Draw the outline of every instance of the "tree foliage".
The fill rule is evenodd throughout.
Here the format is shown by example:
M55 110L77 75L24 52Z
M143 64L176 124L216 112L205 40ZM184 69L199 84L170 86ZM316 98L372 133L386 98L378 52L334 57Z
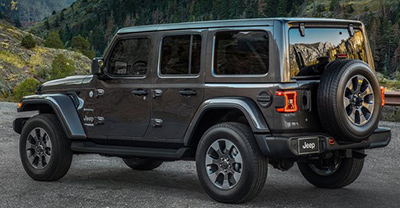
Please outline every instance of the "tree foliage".
M20 100L25 96L35 94L40 83L39 81L33 78L28 78L26 79L16 86L15 85L14 92L14 97L16 100Z
M62 54L58 54L54 59L52 62L51 69L49 74L50 76L50 80L55 79L64 78L64 77L72 75L73 73L76 69L73 61L67 58L63 55Z
M36 42L32 35L30 34L29 34L25 36L24 37L21 42L21 46L22 46L28 49L34 48L36 46Z
M46 20L43 28L59 30L63 42L69 47L73 37L80 35L86 38L97 55L101 55L111 39L118 29L128 26L194 21L202 21L222 19L234 19L268 17L288 17L299 16L344 18L359 19L365 23L375 60L375 65L378 71L382 71L385 66L389 76L394 77L395 67L400 52L396 53L399 43L399 27L395 25L400 23L400 2L392 0L385 0L375 4L369 4L360 9L355 1L336 0L322 1L290 0L170 0L166 1L160 0L147 1L139 0L120 1L110 0L100 1L78 1L68 9L53 16Z
M95 55L95 53L93 49L92 51L89 41L80 35L79 35L72 38L71 46L74 51L76 51L80 52L91 59L93 59Z
M64 48L63 43L60 38L59 34L58 33L53 31L53 32L50 33L46 39L44 45L45 47L61 49Z

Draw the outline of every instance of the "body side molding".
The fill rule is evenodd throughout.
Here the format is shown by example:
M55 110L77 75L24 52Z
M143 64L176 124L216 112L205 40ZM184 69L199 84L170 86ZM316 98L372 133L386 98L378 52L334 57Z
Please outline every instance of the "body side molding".
M63 94L44 94L42 95L37 95L27 96L23 98L21 107L18 108L18 112L39 110L41 105L47 105L51 107L54 111L62 126L68 138L73 139L86 139L86 134L83 127L77 111L76 106L70 96Z
M251 128L254 133L269 133L270 131L262 113L258 107L256 103L254 103L251 99L243 97L223 97L219 98L214 98L206 100L202 104L198 109L191 122L186 133L184 141L184 145L187 146L190 144L194 132L201 120L203 115L209 110L214 109L237 109L241 111L245 116L250 125Z

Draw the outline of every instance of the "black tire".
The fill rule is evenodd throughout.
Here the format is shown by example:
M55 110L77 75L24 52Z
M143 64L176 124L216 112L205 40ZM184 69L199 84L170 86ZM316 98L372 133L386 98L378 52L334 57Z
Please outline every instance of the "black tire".
M306 180L310 183L317 187L322 188L331 188L329 189L341 188L349 185L355 181L359 176L363 168L364 163L364 159L348 158L342 158L339 167L331 174L326 175L322 175L314 170L319 164L315 165L312 167L311 163L304 163L298 162L298 166L300 171ZM319 170L324 169L318 168Z
M124 163L129 167L134 170L152 170L160 166L164 162L159 160L146 158L123 158Z
M380 117L381 107L381 99L379 83L372 69L366 63L359 60L338 60L328 65L320 81L317 99L319 116L324 129L338 141L351 142L359 142L369 137L377 127ZM357 83L356 86L360 86L360 90L357 91L355 86L354 93L346 84L350 83ZM368 102L373 102L370 106L369 110L362 105L365 103L368 95ZM345 106L344 101L347 100L351 103ZM360 78L366 82L359 83ZM369 93L365 90L367 89L374 93ZM365 93L360 93L363 89ZM351 88L353 89L353 84L351 84ZM352 122L352 115L354 118Z
M54 181L63 177L68 171L71 165L73 153L70 147L71 143L66 137L56 116L52 114L41 114L30 118L24 126L21 133L19 146L21 162L26 172L32 179L40 181ZM31 162L28 158L33 158ZM27 158L29 153L31 157ZM36 140L38 136L40 139ZM37 133L37 132L39 132L39 137Z
M264 157L259 148L252 132L249 127L243 124L230 122L218 124L213 126L204 133L198 145L196 155L196 165L198 177L202 186L211 198L219 202L230 203L242 203L248 201L257 196L264 186L267 177L268 163L268 159ZM212 155L211 152L216 153L215 149L211 150L213 144L218 144L220 153L224 152L229 155L236 153L236 157L230 156L231 160L222 166L222 162L217 164L206 165L206 157ZM240 170L240 178L235 183L226 181L228 188L224 187L224 181L217 185L218 177L228 175L228 179L232 179L233 175L238 173L229 174L229 171L234 171L233 169ZM215 181L210 180L208 172L213 168L218 168L218 176ZM224 143L227 149L228 143L233 145L228 151L222 150L220 142ZM242 164L236 165L238 158L236 158L239 153L242 160ZM224 173L222 168L231 168ZM218 161L224 161L218 154Z

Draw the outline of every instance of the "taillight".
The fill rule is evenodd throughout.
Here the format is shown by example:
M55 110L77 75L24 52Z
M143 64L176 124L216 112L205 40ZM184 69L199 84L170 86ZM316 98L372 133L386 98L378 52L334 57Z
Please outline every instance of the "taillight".
M298 110L297 101L297 91L277 91L276 94L276 96L283 96L285 99L285 105L284 107L276 108L277 112L288 113L296 112Z
M385 104L385 88L381 86L380 88L381 94L382 108Z

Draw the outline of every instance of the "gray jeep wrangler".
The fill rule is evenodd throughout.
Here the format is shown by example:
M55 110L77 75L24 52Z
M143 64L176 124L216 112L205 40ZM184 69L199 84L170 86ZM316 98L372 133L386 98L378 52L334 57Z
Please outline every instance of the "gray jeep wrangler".
M13 128L20 135L20 157L27 174L35 180L52 181L62 178L70 167L73 154L92 153L122 158L126 165L135 170L152 170L161 165L163 161L186 160L195 160L199 180L206 192L216 201L228 203L241 203L254 198L263 188L266 180L268 164L283 171L291 168L296 162L304 178L315 186L323 188L341 188L354 182L362 171L365 155L364 150L387 146L391 138L390 130L378 127L384 97L374 72L374 64L364 25L358 21L327 19L294 19L278 18L217 21L141 26L120 29L106 51L103 58L94 58L92 66L92 75L66 77L41 84L36 95L24 97L18 107L18 111L38 111L37 115L30 118L16 118Z

